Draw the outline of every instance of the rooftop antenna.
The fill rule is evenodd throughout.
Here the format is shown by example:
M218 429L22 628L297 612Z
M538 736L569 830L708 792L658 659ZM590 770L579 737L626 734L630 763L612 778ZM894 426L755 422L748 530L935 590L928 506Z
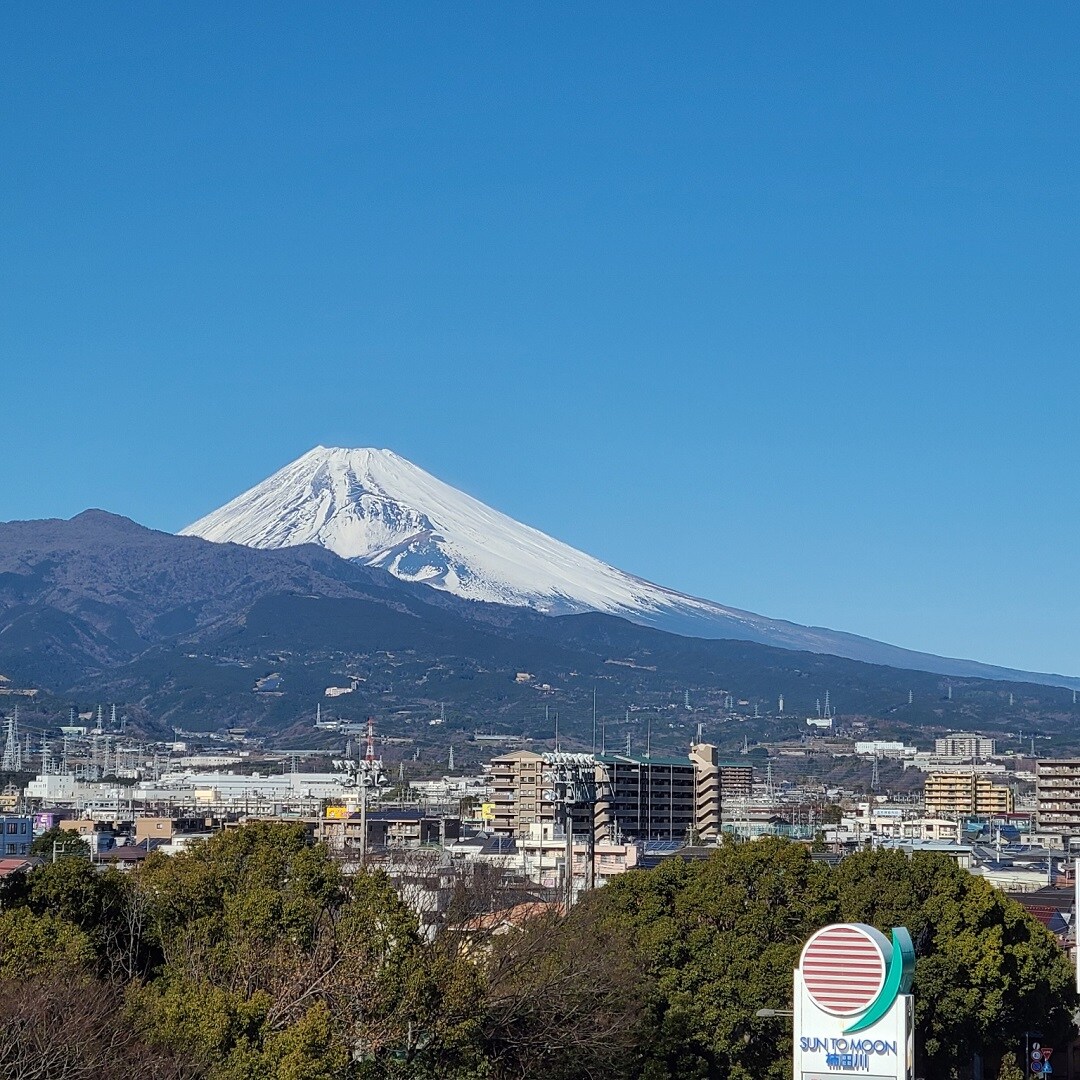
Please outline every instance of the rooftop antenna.
M696 727L696 744L700 744L702 742L703 730L703 722L698 720Z

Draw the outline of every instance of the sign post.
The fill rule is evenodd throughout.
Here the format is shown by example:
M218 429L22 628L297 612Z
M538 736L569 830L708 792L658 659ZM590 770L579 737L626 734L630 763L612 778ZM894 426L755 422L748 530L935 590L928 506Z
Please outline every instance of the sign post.
M906 928L893 928L891 941L874 928L864 924L836 924L819 930L805 943L794 977L794 1080L914 1080L913 998L910 992L914 969L914 949Z

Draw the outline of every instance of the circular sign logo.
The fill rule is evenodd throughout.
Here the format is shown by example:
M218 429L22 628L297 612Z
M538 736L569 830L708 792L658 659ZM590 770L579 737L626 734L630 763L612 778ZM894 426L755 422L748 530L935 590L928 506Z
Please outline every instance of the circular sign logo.
M862 924L831 925L817 932L807 942L801 955L800 967L807 992L819 1008L832 1015L850 1017L864 1012L882 991L885 982L891 948L885 937L873 928Z

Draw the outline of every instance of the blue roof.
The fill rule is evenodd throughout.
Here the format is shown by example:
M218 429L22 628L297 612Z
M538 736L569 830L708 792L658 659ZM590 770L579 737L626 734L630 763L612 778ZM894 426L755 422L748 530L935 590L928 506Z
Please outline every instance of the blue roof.
M645 840L643 847L645 855L656 854L670 854L675 852L685 846L685 842L681 840Z

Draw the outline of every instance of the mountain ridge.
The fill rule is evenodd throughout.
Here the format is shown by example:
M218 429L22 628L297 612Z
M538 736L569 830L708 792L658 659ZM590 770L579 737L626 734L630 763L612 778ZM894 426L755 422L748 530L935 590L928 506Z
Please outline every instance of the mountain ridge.
M349 688L331 706L343 718L380 715L380 731L433 746L449 738L427 724L446 707L458 739L487 728L548 739L547 705L562 713L563 731L588 744L593 694L598 693L600 716L637 740L654 716L653 745L680 746L703 718L730 742L742 742L744 722L754 737L797 737L825 693L849 716L875 716L893 733L950 725L1067 732L1075 718L1068 694L1054 687L980 680L947 680L937 675L734 640L683 637L598 612L549 617L525 608L468 601L346 560L315 545L267 551L155 531L101 511L66 520L0 524L0 671L17 686L34 686L77 702L125 702L147 728L208 730L248 725L266 737L310 739L310 723L327 687ZM731 716L730 697L749 702L741 716ZM788 702L783 716L774 715L779 694ZM696 711L686 711L683 695L692 697ZM273 693L260 688L273 675Z

